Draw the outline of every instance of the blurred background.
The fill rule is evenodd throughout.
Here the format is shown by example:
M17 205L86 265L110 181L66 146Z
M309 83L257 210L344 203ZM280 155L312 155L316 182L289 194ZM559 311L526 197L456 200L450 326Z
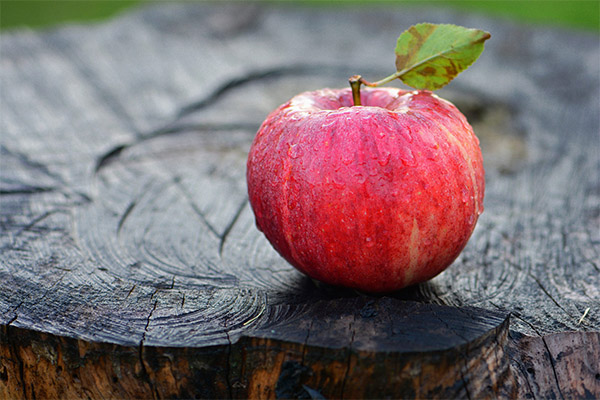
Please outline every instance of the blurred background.
M526 23L600 32L600 0L531 0L527 1L493 0L480 1L468 0L457 1L403 0L398 1L340 0L334 1L324 0L278 1L254 0L267 4L283 4L291 6L340 7L417 7L425 6L439 7L520 21ZM20 27L41 29L64 23L87 23L96 22L150 3L159 3L155 0L0 0L0 30L5 31Z

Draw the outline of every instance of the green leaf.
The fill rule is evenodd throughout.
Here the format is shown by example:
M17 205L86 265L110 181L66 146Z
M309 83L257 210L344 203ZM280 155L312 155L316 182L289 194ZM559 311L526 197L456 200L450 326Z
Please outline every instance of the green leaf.
M397 73L394 75L407 85L419 89L436 90L448 84L454 77L467 68L478 58L484 48L484 42L492 36L487 32L475 29L470 29L459 26L447 24L438 24L422 23L413 26L399 36L395 51Z

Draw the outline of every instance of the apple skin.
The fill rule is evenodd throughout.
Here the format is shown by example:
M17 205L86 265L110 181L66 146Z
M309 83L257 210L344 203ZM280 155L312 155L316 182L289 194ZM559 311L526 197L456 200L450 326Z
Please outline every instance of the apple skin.
M389 88L363 88L361 95L362 106L353 106L351 89L326 89L299 94L272 112L259 128L250 150L247 163L247 182L250 203L255 215L257 227L288 262L306 275L323 282L370 292L388 292L427 280L439 274L453 262L465 246L483 209L484 172L479 142L467 120L454 105L428 91L407 91Z

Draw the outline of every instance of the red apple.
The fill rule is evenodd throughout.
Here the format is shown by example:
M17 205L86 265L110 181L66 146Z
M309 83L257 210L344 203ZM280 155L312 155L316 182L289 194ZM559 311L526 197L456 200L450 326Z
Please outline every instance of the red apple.
M371 292L391 291L430 279L440 273L453 262L465 246L483 209L484 173L479 142L466 119L453 104L428 91L409 91L387 88L365 89L361 92L361 106L353 106L351 89L326 89L300 94L273 111L262 124L251 147L247 163L247 180L250 203L255 214L257 226L280 254L298 270L319 281Z

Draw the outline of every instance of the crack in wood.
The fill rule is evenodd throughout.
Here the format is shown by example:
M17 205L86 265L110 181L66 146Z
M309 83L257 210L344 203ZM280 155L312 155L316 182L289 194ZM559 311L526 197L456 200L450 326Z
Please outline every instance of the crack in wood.
M153 307L150 311L149 315L146 319L146 324L144 330L142 334L142 337L140 341L140 347L142 347L146 339L146 334L148 330L150 323L151 318L153 314L157 307L158 301L155 301ZM160 289L156 289L153 293L150 298L150 302L152 300L159 290Z
M134 284L130 290L129 290L127 295L125 299L126 300L127 300L135 289L137 285L138 284Z
M508 347L510 361L510 365L513 370L517 369L521 377L524 378L528 391L528 392L523 396L529 398L533 397L534 390L529 379L529 375L523 362L519 357L519 353L517 349L518 343L524 336L524 335L518 332L513 331L509 331L509 338L512 342L512 346ZM523 392L518 386L519 381L515 381L517 388L519 394ZM527 393L530 395L528 397Z
M549 298L552 302L566 314L570 317L572 317L554 298L548 291L544 286L539 279L532 274L528 272L528 274L536 283L540 288Z
M121 152L131 145L129 144L122 144L115 146L105 153L98 157L94 170L95 173L98 174L100 170L106 166L118 157L121 153Z
M544 336L540 336L548 355L551 367L553 374L561 399L565 399L564 395L563 395L560 383L556 369L555 365L555 361Z
M547 290L541 282L532 272L528 271L524 271L522 267L515 263L508 260L507 259L506 264L524 273L536 282L536 283L547 297L561 310L568 316L571 318L573 318L570 313L567 312L554 298Z
M0 189L0 196L15 195L29 195L45 193L57 191L58 190L54 187L30 186L22 186L17 189Z
M130 142L119 144L98 157L94 169L94 173L98 174L100 170L108 166L113 162L117 160L124 151L132 147L161 136L176 134L183 132L189 132L206 133L240 131L255 132L258 128L260 124L252 123L222 124L214 124L192 123L179 124L175 121L165 126L152 131L146 134L138 136Z
M305 338L303 342L303 345L301 359L301 366L305 366L305 358L307 353L308 341L314 324L314 320L311 319L310 323L307 330Z
M51 286L47 288L42 297L37 300L38 302L42 302L53 290L65 277L71 270L68 270L62 269L63 273L60 276Z
M471 358L469 354L470 348L470 340L451 326L432 309L432 315L443 324L446 328L464 341L464 345L459 346L458 348L462 356L464 369L460 368L459 372L467 398L470 400L474 399L470 392L469 385L469 381L465 376L473 376L473 374L469 372L470 368L468 362ZM510 313L501 324L491 332L485 333L492 335L493 342L499 347L500 347L498 340L498 333L505 329L508 331L508 327L510 323ZM467 318L472 319L472 316L463 309L458 308L458 312L465 314ZM497 362L497 366L499 366L500 362L497 355L498 348L494 348L494 355Z
M6 324L6 327L8 327L15 322L18 318L18 314L16 312L19 306L23 304L23 302L22 302L12 311L15 312L15 316L10 319Z
M26 387L26 381L25 376L24 363L23 361L17 352L17 348L16 344L13 344L13 354L15 354L17 362L19 366L19 373L22 389L23 387L23 392L24 398L28 398ZM31 396L35 398L35 392L34 394L32 383L31 385Z
M48 217L58 213L68 213L68 211L66 210L56 209L45 212L32 220L26 225L22 227L14 233L13 238L12 246L16 245L16 239L22 235L22 234L27 232L31 232L33 227ZM56 231L56 228L47 228L51 231ZM11 247L10 245L8 246L3 246L3 250Z
M3 144L0 144L0 154L1 156L4 152L4 156L9 155L16 159L25 166L48 177L55 182L60 184L55 186L57 187L59 186L63 187L67 186L62 176L50 170L47 164L32 160L29 156L18 152L11 150Z
M108 166L113 162L117 160L124 151L132 147L161 136L170 135L186 132L208 133L240 131L255 132L258 130L260 124L255 123L217 124L191 123L178 124L177 120L162 127L154 130L146 134L136 137L135 140L117 145L97 158L96 165L93 173L98 174L100 170Z
M220 236L219 249L218 253L222 259L225 242L229 234L238 220L243 210L248 203L248 199L244 197L244 200L240 204L236 210L234 215L225 228L223 232Z
M218 99L231 90L253 82L288 76L300 76L312 74L338 74L349 71L349 68L342 66L322 65L296 64L295 65L279 66L272 68L250 71L243 76L235 77L216 88L213 92L201 99L181 108L176 118L179 119L199 110L207 107L216 102Z
M357 315L353 314L353 319L349 325L349 330L352 332L350 342L348 346L348 353L346 361L346 368L345 370L340 393L340 399L344 399L347 381L351 372L352 348L355 339L356 329L355 331L356 316Z
M146 324L143 332L142 333L142 337L139 343L139 358L141 366L142 378L148 383L149 387L154 399L160 398L157 388L152 380L144 359L144 343L146 339L146 334L148 330L152 316L158 305L158 300L156 300L146 320ZM157 293L159 289L156 289L150 297L150 302Z
M557 374L553 356L549 348L544 336L538 331L534 325L522 318L518 317L517 318L529 325L542 341L546 351L553 374L554 381L561 397L564 400L564 396L562 393L560 382L558 378L558 374Z
M117 229L116 231L117 235L120 235L121 230L126 220L136 205L137 204L137 200L132 200L134 201L130 202L126 209L121 215L118 221L117 225Z
M25 364L22 358L16 341L11 333L10 325L16 321L16 316L3 328L6 335L6 340L10 348L10 353L14 359L18 366L19 384L18 386L21 388L23 397L25 399L36 396L31 386L31 395L28 395L26 382L25 375Z
M494 335L493 340L493 351L494 359L496 366L498 366L502 365L502 361L498 354L499 349L505 347L501 345L498 339L498 335ZM499 387L498 382L495 382L493 389L494 394L495 393L499 393L498 392ZM504 377L504 373L499 376L499 380L503 380L507 378ZM491 372L490 375L490 379L494 384L493 380L493 376ZM507 373L510 373L510 368L508 368L509 372Z
M467 379L465 377L465 372L464 374L462 367L459 371L459 372L463 386L464 389L468 400L473 400L471 396ZM468 368L466 365L466 359L464 360L466 372L468 372Z
M462 366L459 370L460 377L463 384L463 387L467 396L468 400L473 400L470 393L468 381L465 376L469 371L468 363L469 359L468 353L469 345L468 339L450 327L450 326L446 321L442 319L434 312L433 315L446 326L446 328L465 341L465 343L463 346L459 346L459 350L462 356L463 368Z
M220 239L222 235L218 231L208 220L206 216L202 210L198 206L192 196L181 183L179 179L176 177L172 180L175 185L180 191L196 215L200 218L203 223L213 235Z
M227 360L225 374L225 379L227 387L228 392L228 396L231 400L233 397L233 386L231 380L231 376L230 376L232 368L231 367L231 356L233 344L230 337L228 330L227 332L226 323L228 321L225 321L224 332L226 336L227 342Z

